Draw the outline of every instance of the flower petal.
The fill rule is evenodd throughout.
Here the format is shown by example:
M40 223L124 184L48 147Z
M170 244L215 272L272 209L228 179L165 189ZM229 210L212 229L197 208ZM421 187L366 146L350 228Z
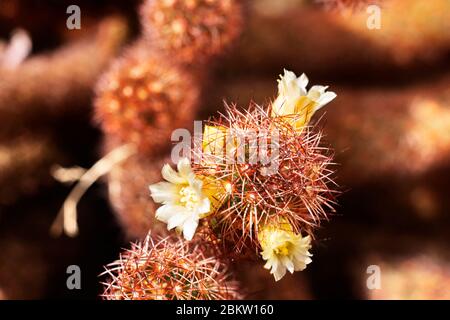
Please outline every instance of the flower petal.
M288 257L284 256L282 259L283 264L291 274L292 273L294 272L294 264Z
M311 94L316 94L320 95L324 93L328 88L328 86L317 85L313 85L309 90L308 95Z
M282 79L283 78L287 81L293 81L297 79L297 77L294 72L290 71L286 69L283 69L284 75L280 75Z
M169 220L168 218L167 225L167 229L170 230L176 227L182 227L184 223L189 216L186 212L177 212L177 214L171 216Z
M165 164L163 167L161 172L164 179L174 184L183 184L187 182L186 179L182 178L169 164Z
M309 80L305 73L301 73L303 74L297 79L297 83L298 85L302 90L302 95L306 94L306 88L308 84Z
M267 260L264 266L265 269L270 269L272 268L272 264L271 260Z
M195 174L191 173L187 178L190 186L199 194L201 194L202 193L203 181L197 178L196 178Z
M160 221L164 222L165 223L177 212L175 206L167 205L163 205L157 209L155 213L155 217Z
M279 264L277 268L271 272L274 275L275 281L278 281L282 279L286 273L286 268L282 266Z
M284 100L286 100L281 96L279 95L272 104L271 112L271 116L274 117L284 114L283 111Z
M178 171L180 176L186 179L191 175L193 174L192 172L190 160L187 158L185 157L179 160L177 165Z
M206 125L204 129L203 136L203 143L202 141L203 152L207 154L218 155L222 154L225 149L225 145L227 130L224 126L214 126Z
M175 185L168 182L158 182L160 183L153 184L149 186L149 189L151 193L151 196L156 203L165 203L163 204L174 202L176 201L178 193L178 189Z
M184 224L183 225L183 234L186 240L192 240L193 237L197 228L199 222L198 219L191 218L191 219L186 220Z
M331 92L326 92L320 96L320 97L317 101L316 99L317 107L316 105L315 111L319 110L321 108L330 102L337 97L336 93L329 91Z
M200 215L205 215L211 211L211 203L208 197L204 197L200 202L197 208L196 209L197 214Z

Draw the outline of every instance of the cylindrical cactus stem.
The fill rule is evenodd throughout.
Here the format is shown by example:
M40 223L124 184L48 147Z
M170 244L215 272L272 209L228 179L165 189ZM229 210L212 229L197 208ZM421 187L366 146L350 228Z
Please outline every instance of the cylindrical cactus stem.
M90 104L92 89L99 74L104 68L123 42L127 28L124 21L120 18L109 17L101 21L95 31L79 40L69 43L54 51L30 57L20 65L13 70L0 69L0 117L3 121L0 127L0 137L6 137L17 136L17 132L20 127L26 131L30 128L49 128L56 117L60 118L68 113L79 116L85 115Z
M51 184L52 180L50 173L51 166L64 159L61 153L54 145L54 143L48 136L42 137L35 137L25 136L14 140L0 144L0 205L5 205L13 203L18 197L32 194L39 190L43 186Z
M236 282L230 279L227 265L215 257L207 255L195 242L191 243L176 237L171 237L152 239L149 234L144 241L132 244L131 248L121 255L120 259L109 265L104 273L110 277L105 284L104 298L114 300L224 300L241 298Z
M384 0L371 0L373 1L365 0L312 0L317 4L324 8L325 10L342 11L346 12L365 11L366 8L371 5L381 5Z
M318 6L313 7L302 1L253 1L246 22L246 27L236 48L223 65L223 69L230 73L246 74L264 71L274 73L285 66L328 77L336 74L340 77L364 73L366 78L390 79L394 77L408 79L414 74L430 73L430 67L438 69L445 60L450 46L450 37L448 32L441 32L449 29L448 11L450 7L450 2L445 0L428 1L416 0L405 1L401 0L385 0L383 1L371 1L364 9L354 11L352 16L333 11L328 11ZM380 29L368 29L367 23L377 19L377 12L381 13ZM367 7L380 2L381 12L374 6L367 12Z
M326 132L331 142L336 146L336 150L344 150L351 149L351 152L341 152L338 159L342 165L340 172L342 181L348 185L354 185L367 182L375 177L379 179L383 177L391 181L395 178L403 179L420 176L437 169L445 167L449 160L450 148L450 93L449 89L450 78L444 77L432 83L414 85L403 89L399 92L374 89L366 90L342 89L341 99L336 104L335 108L329 110ZM380 105L380 97L384 103ZM363 104L365 108L357 108Z
M95 105L95 116L105 133L123 143L133 143L137 145L139 152L147 155L156 154L170 147L170 138L173 130L177 128L191 126L197 109L200 90L200 76L189 72L182 68L173 65L170 61L155 54L145 42L139 41L129 48L122 58L118 59L98 83Z
M146 0L141 8L141 21L144 28L144 35L162 52L179 63L186 64L203 64L213 57L221 54L239 36L243 22L243 1L239 0Z

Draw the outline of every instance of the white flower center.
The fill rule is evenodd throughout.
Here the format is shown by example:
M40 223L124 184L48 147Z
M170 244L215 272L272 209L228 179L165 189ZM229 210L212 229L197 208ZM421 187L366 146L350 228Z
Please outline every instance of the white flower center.
M182 205L190 210L193 210L200 200L195 189L189 186L187 186L180 189L179 193L181 197L180 202Z

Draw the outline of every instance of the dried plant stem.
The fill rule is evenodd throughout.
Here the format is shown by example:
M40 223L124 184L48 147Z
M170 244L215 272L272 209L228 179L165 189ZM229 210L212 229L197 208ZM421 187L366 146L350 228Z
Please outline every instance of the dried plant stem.
M67 197L61 209L50 230L52 234L58 236L63 232L72 238L78 234L77 213L76 206L89 187L101 177L111 171L112 168L136 153L136 147L132 144L126 144L115 149L101 159L82 175L78 182Z

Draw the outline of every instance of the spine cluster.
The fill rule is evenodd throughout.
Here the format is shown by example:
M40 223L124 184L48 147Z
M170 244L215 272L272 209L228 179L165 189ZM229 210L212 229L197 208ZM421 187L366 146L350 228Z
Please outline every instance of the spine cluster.
M110 300L222 300L239 299L240 295L236 284L230 277L227 265L214 257L208 257L200 247L194 243L189 243L177 238L166 237L153 240L149 235L144 241L133 244L131 248L124 252L119 259L108 266L105 272L111 278L105 285L104 298Z

